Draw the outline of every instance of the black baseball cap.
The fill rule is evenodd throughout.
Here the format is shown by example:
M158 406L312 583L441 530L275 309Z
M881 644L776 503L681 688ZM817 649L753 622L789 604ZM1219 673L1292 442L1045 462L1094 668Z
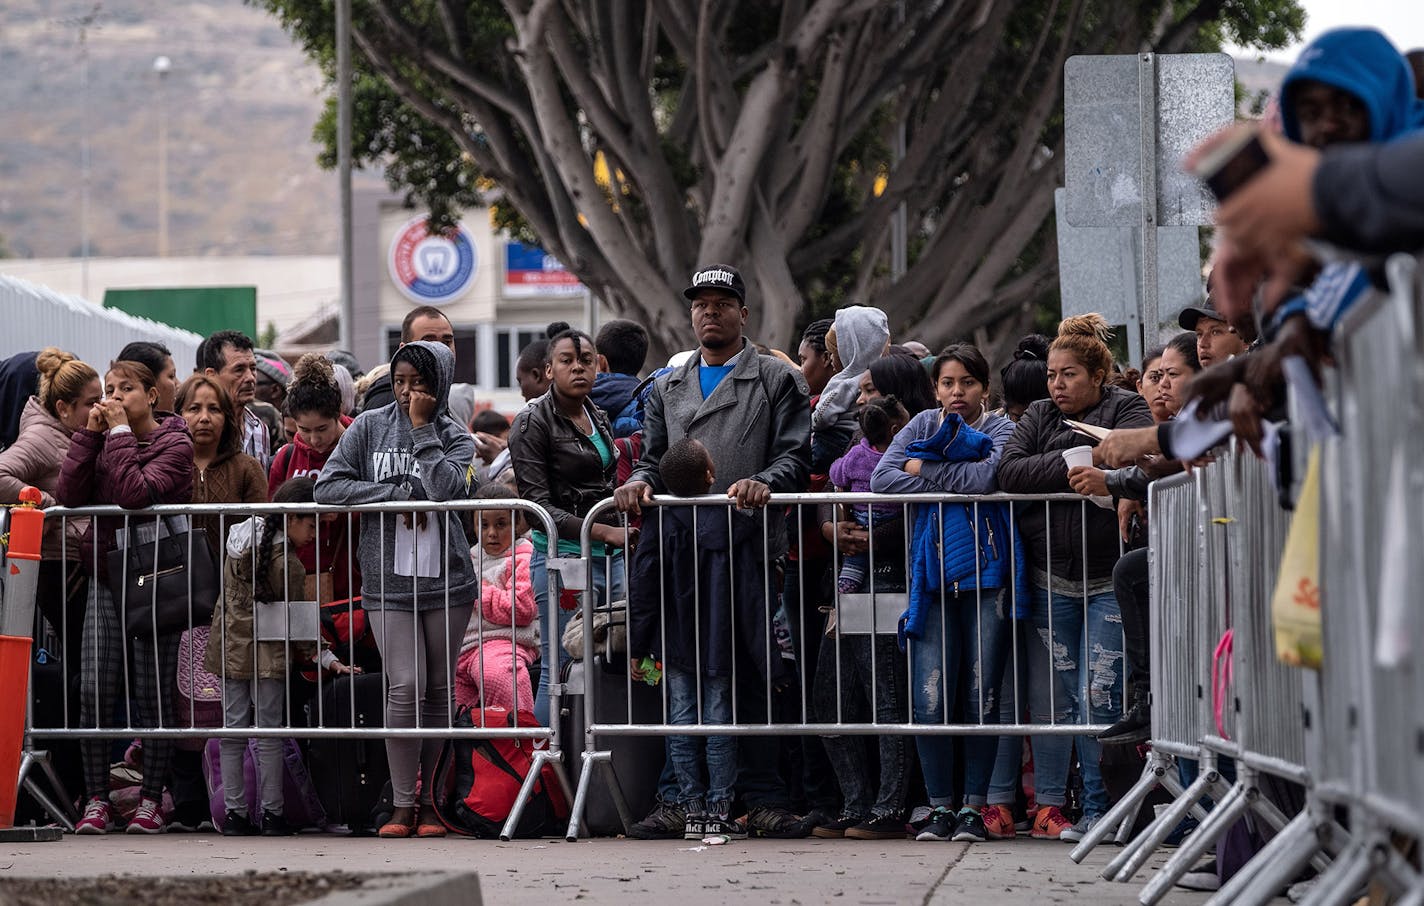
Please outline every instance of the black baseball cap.
M1178 323L1183 330L1194 331L1198 323L1202 318L1227 323L1226 317L1214 308L1209 297L1201 305L1183 309L1179 315Z
M745 304L746 296L745 284L738 270L730 265L714 264L698 269L692 277L691 283L683 292L685 299L692 300L701 290L710 289L729 293L736 296L742 304Z

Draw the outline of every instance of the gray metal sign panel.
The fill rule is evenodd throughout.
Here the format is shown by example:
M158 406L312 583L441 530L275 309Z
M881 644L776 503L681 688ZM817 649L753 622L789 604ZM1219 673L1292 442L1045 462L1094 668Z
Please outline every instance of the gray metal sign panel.
M1142 224L1142 109L1156 110L1157 224L1162 227L1209 224L1213 208L1209 194L1196 180L1181 171L1180 160L1196 143L1234 120L1234 63L1226 54L1178 54L1150 57L1156 69L1156 98L1143 99L1139 90L1142 55L1075 56L1066 61L1064 79L1065 137L1065 181L1068 189L1067 222L1076 227L1136 226Z
M1062 318L1098 311L1112 324L1122 325L1137 317L1140 277L1141 241L1139 231L1128 227L1074 227L1064 217L1066 190L1060 188L1055 192ZM1182 308L1200 303L1203 293L1198 229L1194 226L1158 227L1157 253L1161 319L1173 324Z

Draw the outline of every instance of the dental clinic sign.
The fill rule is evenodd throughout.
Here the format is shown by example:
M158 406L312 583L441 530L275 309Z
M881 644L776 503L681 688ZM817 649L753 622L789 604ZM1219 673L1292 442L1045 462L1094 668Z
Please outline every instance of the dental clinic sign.
M437 305L459 298L473 285L478 269L478 257L473 237L461 223L452 234L430 234L426 215L419 215L409 220L395 235L390 245L388 266L391 278L402 294L415 303Z

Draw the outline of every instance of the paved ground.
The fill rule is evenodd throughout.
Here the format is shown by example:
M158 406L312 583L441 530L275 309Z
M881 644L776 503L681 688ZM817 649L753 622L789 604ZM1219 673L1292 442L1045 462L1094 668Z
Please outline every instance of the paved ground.
M1132 904L1151 867L1132 886L1101 881L1098 873L1117 848L1102 846L1081 867L1069 861L1067 844L1022 839L973 845L835 840L751 841L709 847L674 841L646 842L603 839L570 844L560 840L500 842L459 839L391 841L320 836L279 839L242 839L176 834L153 838L118 835L66 838L56 843L0 846L0 881L7 877L77 877L109 874L208 875L254 871L345 871L374 873L473 870L480 873L485 902L506 906L551 906L563 903L727 903L731 898L771 904L824 903L1022 904L1091 903L1112 906ZM1204 903L1208 896L1179 890L1161 902L1170 906Z

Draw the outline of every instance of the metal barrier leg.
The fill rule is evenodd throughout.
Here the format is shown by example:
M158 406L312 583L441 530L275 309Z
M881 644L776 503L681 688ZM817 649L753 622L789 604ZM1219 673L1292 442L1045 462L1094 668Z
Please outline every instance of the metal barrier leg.
M570 819L566 834L566 841L571 842L577 841L586 804L587 795L594 768L593 757L595 753L584 751L582 755L582 762L577 789L572 801Z
M1164 896L1203 856L1228 829L1248 811L1251 791L1245 787L1238 786L1209 813L1207 821L1202 823L1152 878L1138 897L1145 906L1151 906Z
M1136 803L1131 810L1118 825L1116 832L1113 837L1114 844L1124 847L1130 840L1146 797Z
M1237 904L1266 904L1298 876L1310 859L1320 848L1314 818L1307 809L1298 815L1260 851L1209 900L1207 906L1233 906Z
M1348 847L1325 873L1318 876L1315 883L1303 899L1296 906L1333 906L1351 901L1352 894L1358 891L1369 878L1374 867L1373 849L1374 842L1361 840Z
M48 752L44 750L32 750L27 748L23 756L18 774L17 789L27 790L32 798L42 807L47 814L67 831L72 833L75 828L75 816L69 804L72 800L54 768ZM59 797L57 802L43 790L37 778L30 776L32 768L40 768L55 795Z
M543 767L547 764L559 762L557 756L552 757L548 750L537 750L533 756L530 769L525 778L508 817L501 829L499 840L507 842L513 838L524 808L532 796L535 784L541 779Z
M602 765L608 781L611 794L625 834L630 834L632 825L637 820L632 814L614 769L611 758L612 752L600 752L595 755Z
M1078 864L1115 829L1126 828L1129 834L1142 801L1158 786L1161 777L1170 767L1171 761L1155 754L1150 755L1139 781L1104 816L1080 842L1070 851L1070 858ZM1118 838L1122 839L1123 834L1119 831Z
M1128 880L1134 875L1207 791L1216 772L1212 769L1201 772L1192 784L1167 807L1146 830L1111 861L1101 874L1103 878L1109 880Z
M1169 769L1160 779L1160 785L1169 792L1174 800L1186 794L1186 788L1179 780L1174 770ZM1204 821L1207 815L1207 809L1198 801L1194 801L1188 815L1199 822ZM1175 759L1172 763L1175 767Z

